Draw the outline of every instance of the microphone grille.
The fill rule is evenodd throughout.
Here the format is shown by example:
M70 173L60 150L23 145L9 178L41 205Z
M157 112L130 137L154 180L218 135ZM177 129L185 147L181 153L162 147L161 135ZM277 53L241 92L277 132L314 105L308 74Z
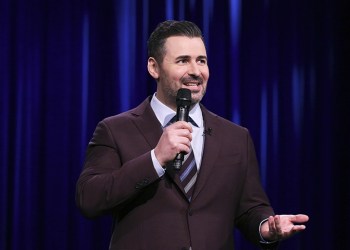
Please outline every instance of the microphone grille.
M177 93L176 102L177 106L189 106L191 103L191 91L189 89L181 88L180 88Z

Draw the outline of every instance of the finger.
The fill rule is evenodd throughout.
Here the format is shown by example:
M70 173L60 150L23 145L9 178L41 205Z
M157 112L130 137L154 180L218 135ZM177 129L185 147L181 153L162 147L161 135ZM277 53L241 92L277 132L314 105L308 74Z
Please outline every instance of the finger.
M191 143L188 139L186 142L182 143L180 152L185 152L186 154L190 152L191 150Z
M275 225L276 229L276 233L280 236L282 236L282 232L281 223L280 216L278 215L277 214L274 218Z
M282 220L280 215L277 215L273 218L275 219L276 231L276 236L278 240L280 240L286 237L285 231L282 224Z
M191 142L188 138L184 137L179 137L181 138L178 138L176 145L175 143L175 148L177 152L178 153L182 152L186 153L186 154L190 152L191 148Z
M171 125L175 128L182 129L188 129L192 134L192 126L187 122L183 121L179 121L177 122L176 122L173 124Z
M192 138L192 136L191 132L187 129L182 129L178 132L179 134L177 135L188 138L191 142Z
M279 234L278 236L278 231L276 222L275 217L271 216L270 216L268 220L269 229L270 239L273 240L279 240L280 238Z
M173 127L171 128L170 126L164 129L163 133L165 139L166 137L169 141L173 141L174 143L178 142L182 143L186 143L192 141L192 136L191 132L187 129L177 129Z
M296 214L298 215L294 215L291 220L292 222L299 223L304 223L308 221L309 219L310 218L306 215L302 214Z
M304 225L294 225L293 227L293 231L298 232L306 229L306 226Z
M268 218L269 230L269 232L273 234L277 233L276 232L276 230L274 218L275 217L271 216Z

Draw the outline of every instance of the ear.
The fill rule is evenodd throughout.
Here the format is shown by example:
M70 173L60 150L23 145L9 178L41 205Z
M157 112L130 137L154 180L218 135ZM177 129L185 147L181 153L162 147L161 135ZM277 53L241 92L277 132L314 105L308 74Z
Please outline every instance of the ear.
M147 66L149 74L155 79L157 80L159 77L159 69L157 61L153 57L149 57L148 60L148 64Z

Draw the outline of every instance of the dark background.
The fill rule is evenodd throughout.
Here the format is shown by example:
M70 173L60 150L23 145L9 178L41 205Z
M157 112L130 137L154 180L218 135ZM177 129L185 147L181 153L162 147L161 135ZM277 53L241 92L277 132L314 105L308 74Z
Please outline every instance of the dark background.
M86 146L98 121L133 107L154 92L156 84L147 73L146 40L156 24L166 19L185 19L196 22L204 32L209 59L210 77L207 94L202 102L211 110L249 129L253 137L260 165L262 182L278 214L303 213L311 216L306 231L282 243L280 249L350 249L349 188L350 149L349 122L349 43L345 35L349 32L348 11L345 1L321 0L252 1L179 0L156 1L146 0L106 0L102 1L82 0L45 1L41 0L0 0L0 137L0 249L16 250L67 249L107 249L111 231L111 223L108 217L92 220L84 219L75 206L75 184L82 167ZM239 234L235 233L237 249L256 249Z

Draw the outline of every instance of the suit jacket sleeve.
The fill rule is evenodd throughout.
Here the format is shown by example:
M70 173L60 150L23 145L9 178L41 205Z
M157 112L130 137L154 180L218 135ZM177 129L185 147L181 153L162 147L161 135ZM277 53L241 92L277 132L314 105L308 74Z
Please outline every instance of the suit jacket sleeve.
M120 129L115 129L116 125L106 119L97 125L95 132L88 146L84 168L77 182L76 193L76 201L77 205L85 216L90 217L94 217L108 212L112 209L115 210L125 202L131 199L144 187L155 181L159 178L153 166L150 152L151 148L146 150L143 148L140 154L135 157L121 152L122 150L126 152L125 148L120 148L119 145L127 145L134 148L128 151L137 153L139 145L133 145L133 140L131 139L129 144L124 142L120 144L114 139L122 140L133 137L129 135L136 132L130 130L131 126L126 119L118 119L124 121L116 126ZM118 131L122 131L117 136Z
M247 151L246 158L244 161L247 167L247 171L240 203L239 202L238 217L236 220L236 225L248 239L258 245L260 240L259 227L261 221L267 218L274 213L269 203L269 200L265 192L262 187L260 180L260 176L259 169L253 142L248 131L247 133L246 139Z

